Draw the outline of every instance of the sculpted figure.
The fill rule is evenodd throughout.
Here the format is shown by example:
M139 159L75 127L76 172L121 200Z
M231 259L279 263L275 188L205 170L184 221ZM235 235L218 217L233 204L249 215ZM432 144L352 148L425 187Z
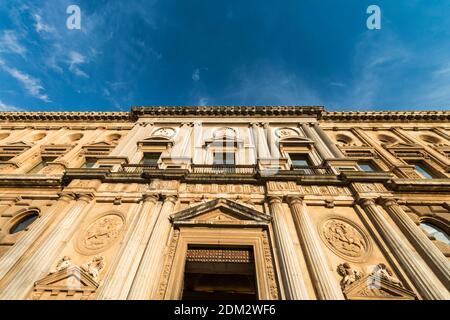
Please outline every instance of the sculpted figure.
M381 263L376 266L374 270L371 274L371 277L376 278L378 277L387 281L393 284L401 287L403 286L401 282L395 277L393 275L392 271L388 269L386 265L383 263Z
M341 281L341 286L342 290L344 290L350 285L356 281L362 278L362 273L355 269L351 268L351 267L348 262L341 264L340 264L337 269L338 273L343 277Z
M81 269L91 275L94 280L98 282L99 280L99 275L101 271L105 266L104 258L101 256L94 256L92 260L86 263L81 266Z
M55 273L59 271L64 270L72 266L73 265L69 256L65 256L57 263L56 268L51 270L50 273L51 274Z

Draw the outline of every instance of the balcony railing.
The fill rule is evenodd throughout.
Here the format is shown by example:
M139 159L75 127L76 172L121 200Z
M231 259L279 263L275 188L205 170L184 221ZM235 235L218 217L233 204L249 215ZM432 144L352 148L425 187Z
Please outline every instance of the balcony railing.
M192 164L192 173L209 174L256 174L256 165L229 165L225 164L219 165L210 165L196 164Z
M212 174L216 175L225 174L256 174L258 170L256 165L241 165L223 164L219 165L203 164L192 164L190 172L200 174ZM326 166L296 166L294 165L290 168L295 172L302 175L333 175L334 173L330 167ZM150 170L158 170L159 168L157 164L123 164L118 171L119 173L140 174Z
M292 168L293 171L296 171L301 174L308 175L324 175L329 174L333 175L334 173L330 167L326 166L299 166L293 165Z
M150 164L123 164L120 168L118 172L134 174L142 174L144 171L149 170L153 170L158 169L158 165L156 164L148 165Z

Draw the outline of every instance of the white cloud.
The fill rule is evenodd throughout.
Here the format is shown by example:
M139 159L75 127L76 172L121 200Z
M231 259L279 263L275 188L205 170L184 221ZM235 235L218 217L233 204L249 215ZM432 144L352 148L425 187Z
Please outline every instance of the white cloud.
M206 106L208 104L209 100L208 98L204 97L203 97L199 99L198 104L200 106Z
M199 68L197 68L193 71L192 75L192 79L197 82L198 81L200 80L200 72Z
M249 66L238 68L235 72L233 84L227 90L226 99L229 99L231 103L238 104L267 105L316 105L321 104L321 100L317 92L310 87L307 82L297 75L280 66L276 66L268 62L260 62L250 67Z
M5 103L4 102L0 100L0 111L21 111L21 109L9 104Z
M76 75L81 77L88 78L90 76L83 71L77 66L86 63L86 57L79 53L75 51L70 51L69 54L69 60L68 62L69 66L69 70Z
M8 52L18 54L24 57L27 50L25 47L20 44L17 36L15 32L11 30L5 30L2 35L0 39L0 52Z
M7 66L3 60L0 60L0 68L1 68L8 73L22 84L22 85L29 94L41 100L46 102L50 102L49 96L42 92L46 90L44 88L41 84L40 80L29 75L17 69Z
M34 14L33 17L35 21L34 28L35 26L35 29L38 33L43 32L54 32L54 28L51 27L44 23L41 16L38 14Z

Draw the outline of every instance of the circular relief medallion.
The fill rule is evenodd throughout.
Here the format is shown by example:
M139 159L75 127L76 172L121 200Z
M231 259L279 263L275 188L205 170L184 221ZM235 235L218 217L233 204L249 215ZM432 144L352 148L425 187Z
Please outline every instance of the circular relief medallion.
M333 217L325 220L322 223L319 227L322 239L329 249L333 251L337 255L351 261L355 262L364 260L369 254L371 250L371 246L369 238L363 230L352 221L341 217Z
M105 250L113 244L120 236L125 226L125 220L122 214L118 213L110 213L97 218L87 225L81 232L77 242L77 248L81 253L91 255Z
M297 136L299 135L297 131L293 129L289 128L280 128L276 130L276 135L280 138L284 138L292 136Z
M173 137L175 134L175 129L168 127L164 127L156 130L153 134L153 136L161 136L169 138Z

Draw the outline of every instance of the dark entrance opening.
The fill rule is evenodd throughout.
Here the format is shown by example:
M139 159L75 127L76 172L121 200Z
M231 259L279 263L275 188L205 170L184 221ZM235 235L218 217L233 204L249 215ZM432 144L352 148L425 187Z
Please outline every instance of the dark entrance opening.
M239 247L197 246L189 245L187 254L184 277L184 286L182 299L189 300L257 300L257 290L253 249L246 247Z

